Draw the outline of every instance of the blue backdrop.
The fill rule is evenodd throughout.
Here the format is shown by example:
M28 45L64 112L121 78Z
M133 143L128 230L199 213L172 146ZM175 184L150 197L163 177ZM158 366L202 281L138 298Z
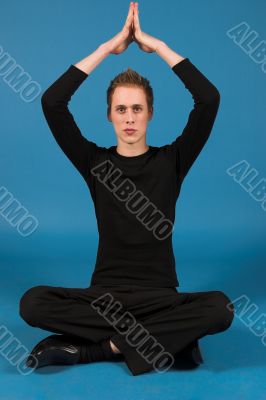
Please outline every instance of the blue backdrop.
M220 107L210 138L185 179L176 207L176 219L173 240L180 291L224 290L232 300L244 295L249 305L256 304L256 315L244 320L239 312L229 331L201 340L205 363L199 370L191 372L172 372L162 375L152 373L132 379L124 363L116 365L105 363L60 369L23 376L2 353L0 399L21 399L48 398L51 388L57 392L56 398L73 399L123 396L128 399L175 398L182 392L181 399L263 398L263 380L265 376L266 348L262 340L264 329L252 331L252 323L259 317L263 326L265 311L266 218L265 111L266 53L265 0L225 2L215 1L146 1L139 1L141 30L162 40L176 52L189 59L215 84L221 95ZM37 2L26 1L1 4L0 45L0 97L1 101L0 198L1 319L3 324L28 349L49 333L36 328L30 328L18 315L19 299L28 288L42 284L70 287L88 287L95 262L98 240L97 228L93 204L85 182L57 145L43 116L40 99L43 92L71 65L82 59L121 30L128 12L129 1L53 1ZM150 80L154 93L154 115L147 132L147 143L156 146L168 144L181 134L193 105L193 98L165 61L155 54L144 53L133 42L123 54L106 57L80 87L71 100L70 109L83 135L105 148L117 143L115 133L106 116L106 91L111 79L129 66ZM4 212L4 198L7 194L22 209L34 228L30 235ZM23 91L22 82L13 82L4 66L6 60L27 75L28 89Z

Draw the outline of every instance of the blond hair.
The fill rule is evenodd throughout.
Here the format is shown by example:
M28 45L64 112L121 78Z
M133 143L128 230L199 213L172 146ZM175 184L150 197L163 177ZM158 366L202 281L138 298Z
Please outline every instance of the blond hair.
M116 88L120 86L133 87L139 87L143 89L146 95L148 111L152 110L154 97L153 96L153 90L150 84L149 80L143 77L138 73L129 67L126 70L117 75L114 79L110 81L110 84L107 90L107 116L109 117L111 110L112 97L114 92Z

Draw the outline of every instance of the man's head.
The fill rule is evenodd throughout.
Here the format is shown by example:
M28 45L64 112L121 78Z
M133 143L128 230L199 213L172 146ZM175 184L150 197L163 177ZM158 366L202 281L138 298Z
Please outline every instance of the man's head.
M114 129L116 133L118 142L131 143L142 142L146 145L146 135L147 125L153 114L153 91L148 80L140 75L135 71L129 68L115 77L110 83L110 85L107 91L107 116L109 121L113 123ZM131 135L127 134L124 130L129 128L136 129L135 133Z

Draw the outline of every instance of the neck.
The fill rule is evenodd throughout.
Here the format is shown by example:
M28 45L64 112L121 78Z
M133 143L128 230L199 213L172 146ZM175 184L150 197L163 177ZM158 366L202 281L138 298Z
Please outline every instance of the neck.
M132 144L121 145L121 144L116 146L116 151L121 155L130 157L133 156L137 156L142 154L148 151L149 149L149 145L145 144L137 147Z

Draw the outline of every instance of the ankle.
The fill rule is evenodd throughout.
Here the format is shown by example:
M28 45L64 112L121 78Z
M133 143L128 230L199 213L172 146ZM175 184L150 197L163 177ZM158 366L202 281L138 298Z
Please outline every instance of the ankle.
M111 340L110 341L110 345L113 352L118 354L121 353L119 349L115 346Z

